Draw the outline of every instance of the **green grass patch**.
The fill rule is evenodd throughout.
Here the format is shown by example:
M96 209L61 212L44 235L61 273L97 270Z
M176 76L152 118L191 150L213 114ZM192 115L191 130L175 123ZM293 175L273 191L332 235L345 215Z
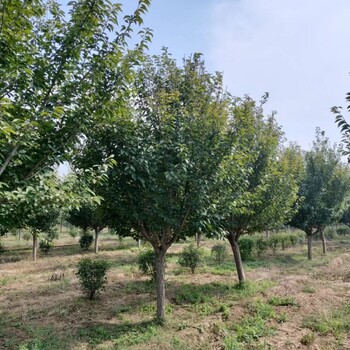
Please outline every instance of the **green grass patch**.
M279 306L292 306L299 307L299 305L295 300L293 297L289 297L273 296L268 301L268 302L270 305Z
M327 334L331 334L338 338L349 332L350 332L350 303L348 303L334 312L316 314L306 318L303 322L303 326L310 329L323 335Z
M106 325L90 326L80 330L79 334L79 338L83 341L87 341L92 345L96 345L100 344L105 341L112 341L118 349L120 345L121 346L130 346L138 344L147 341L158 333L158 326L152 322L144 322L136 324L126 323L119 325Z

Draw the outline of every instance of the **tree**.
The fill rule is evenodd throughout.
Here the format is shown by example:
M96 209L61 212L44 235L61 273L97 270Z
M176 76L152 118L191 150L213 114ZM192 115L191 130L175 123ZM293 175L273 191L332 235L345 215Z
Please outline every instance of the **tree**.
M341 151L335 147L331 147L328 138L325 137L325 133L318 128L316 131L316 140L314 141L312 150L305 153L304 162L305 171L301 183L298 195L301 203L296 214L291 221L291 225L302 230L306 233L308 240L308 259L312 260L312 244L313 236L320 232L323 244L323 252L326 253L326 249L324 235L324 228L329 225L338 221L343 211L343 207L350 188L350 182L348 170L341 162Z
M119 115L119 119L104 129L94 130L95 134L87 140L81 156L94 159L104 157L113 154L116 164L109 172L107 188L101 194L112 219L111 226L115 227L119 233L141 237L152 245L156 256L157 319L163 322L165 315L164 259L167 251L173 242L195 234L201 227L210 224L204 218L210 202L208 193L211 181L215 178L219 164L227 148L225 130L227 118L227 97L222 88L222 78L220 74L212 75L206 71L201 55L197 54L185 60L182 67L178 67L167 51L163 50L162 55L148 58L138 72L134 87L135 94L130 100L130 115Z
M342 107L340 106L335 106L331 108L331 110L335 115L335 122L341 130L342 136L342 143L344 147L343 151L342 149L342 154L348 156L348 162L350 162L350 125L346 120L342 113ZM350 92L348 92L346 96L346 101L350 103ZM348 108L348 112L350 112L350 105L348 105L347 110Z
M251 98L237 99L233 107L233 118L231 127L235 132L236 140L230 154L221 165L221 173L217 189L214 193L216 209L219 218L219 224L224 231L224 235L228 240L232 249L239 282L245 282L245 277L239 245L239 239L243 235L274 228L283 224L290 213L296 197L297 189L298 158L296 149L291 148L281 151L279 145L282 135L280 129L276 124L273 116L265 118L263 114L262 105L258 106Z
M139 0L135 12L121 20L121 5L102 0L82 0L69 2L67 13L62 11L59 4L54 0L36 0L25 2L18 0L4 0L1 5L0 36L0 205L6 204L8 196L19 186L25 188L36 175L70 158L86 131L109 116L112 108L120 107L128 92L128 85L132 75L132 68L142 57L142 52L150 39L150 32L146 30L140 32L140 40L133 49L128 49L128 42L134 27L142 24L142 17L149 5L150 0ZM8 219L2 217L3 223Z
M71 210L66 218L69 223L73 225L81 228L85 234L88 228L94 229L95 235L95 239L94 250L97 254L99 249L98 241L100 233L106 225L106 219L103 217L104 213L101 204L93 203L89 203L81 206L80 208Z

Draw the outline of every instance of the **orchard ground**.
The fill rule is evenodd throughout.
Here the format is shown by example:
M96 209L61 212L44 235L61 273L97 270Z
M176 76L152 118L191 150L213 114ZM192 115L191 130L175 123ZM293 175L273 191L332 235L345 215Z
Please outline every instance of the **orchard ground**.
M210 248L219 241L204 239L201 244L205 252L204 264L193 274L177 264L178 254L190 241L174 244L168 254L166 272L167 321L162 327L154 322L155 308L155 289L148 276L140 275L136 261L140 250L134 240L126 239L122 242L107 233L101 234L100 253L81 252L77 239L63 233L52 252L46 256L41 254L37 263L31 261L31 243L11 236L1 239L8 250L0 256L0 349L42 350L85 349L239 349L350 349L350 236L337 237L328 243L328 256L322 255L320 243L315 242L314 261L307 261L307 245L266 253L262 257L243 262L249 283L244 287L238 287L231 252L220 266L210 254ZM75 274L77 262L84 256L109 260L113 266L108 273L108 286L92 301L86 299L82 294Z

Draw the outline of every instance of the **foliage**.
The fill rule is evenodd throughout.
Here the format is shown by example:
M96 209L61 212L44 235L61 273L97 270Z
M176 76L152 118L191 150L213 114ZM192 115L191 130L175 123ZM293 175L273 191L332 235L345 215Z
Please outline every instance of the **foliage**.
M102 161L107 157L113 156L115 163L109 170L108 181L96 192L104 198L104 205L110 213L108 225L116 229L118 234L143 239L151 244L158 260L160 280L164 275L164 257L172 243L201 231L213 223L207 211L211 204L209 192L217 174L218 167L227 150L228 137L226 131L226 127L229 111L228 105L229 95L224 92L221 74L212 75L207 72L201 54L195 54L184 61L182 66L178 66L166 49L160 56L147 57L137 73L129 101L130 109L121 113L117 109L112 123L92 129L75 161L75 166L86 169L97 160ZM157 310L158 318L164 317L164 307L161 302ZM164 302L164 293L157 289L159 298Z
M147 249L140 252L137 260L139 269L143 274L150 275L153 281L156 277L156 265L155 267L156 256L154 250L151 249Z
M107 278L106 274L110 266L109 262L104 260L92 260L89 258L82 258L78 263L78 268L76 273L80 281L81 287L83 291L87 294L89 299L93 299L95 295L99 290L103 289L107 282Z
M125 95L132 75L131 69L141 58L140 56L152 36L148 30L139 31L140 41L133 50L128 48L129 39L134 28L142 23L142 17L150 5L150 0L139 0L135 12L121 19L121 4L100 0L95 1L89 0L68 2L66 12L57 1L29 1L24 7L22 2L5 0L1 20L0 99L0 183L6 186L6 191L10 191L19 184L26 187L29 180L44 169L50 168L69 158L79 142L83 133L96 122L108 117L107 110L113 106L120 106Z
M42 238L41 240L40 238L39 246L40 250L45 254L48 254L50 250L54 247L54 245L53 241L46 238Z
M203 259L203 251L199 248L195 247L192 243L190 246L185 247L181 253L180 252L178 263L183 267L187 267L191 269L191 273L193 274L195 273L195 269L202 263Z
M339 235L346 235L350 233L350 229L346 227L340 227L336 229L336 233Z
M257 256L259 257L265 252L266 252L269 246L269 240L266 238L262 237L258 237L255 242L255 248L257 252Z
M292 206L296 199L300 169L300 150L293 145L286 149L281 149L280 144L282 137L282 133L273 116L264 117L262 105L267 99L266 95L260 105L248 97L241 99L236 99L232 107L233 120L230 126L234 140L230 156L226 157L220 167L220 174L217 189L213 195L216 210L215 211L219 218L219 225L226 233L225 237L229 240L234 254L238 276L241 281L245 279L243 270L237 250L240 236L278 227L291 216L293 210Z
M252 255L255 244L255 241L250 237L241 237L239 240L239 246L242 260L248 260L252 258Z
M211 249L211 254L214 255L214 258L217 263L220 264L224 261L228 253L228 251L226 245L222 244L216 244L218 245L214 245Z
M89 249L93 242L93 236L87 232L84 232L81 236L79 240L80 247L84 250L87 251Z
M304 165L305 171L300 186L298 195L299 199L298 209L291 221L291 225L304 231L309 238L309 242L311 242L311 237L316 234L323 231L326 226L336 223L340 218L343 212L345 201L350 190L350 179L348 170L341 162L341 151L335 147L331 147L329 140L325 137L325 133L318 128L316 131L316 139L311 150L305 153L304 160ZM308 258L312 259L311 243L308 246Z
M79 234L78 230L73 227L72 226L69 230L69 234L72 238L76 238Z
M101 204L95 202L89 202L91 203L86 203L77 208L72 209L68 214L66 218L67 222L75 226L81 228L84 232L89 228L99 231L103 229L105 225L105 221L104 217L106 213L102 211Z

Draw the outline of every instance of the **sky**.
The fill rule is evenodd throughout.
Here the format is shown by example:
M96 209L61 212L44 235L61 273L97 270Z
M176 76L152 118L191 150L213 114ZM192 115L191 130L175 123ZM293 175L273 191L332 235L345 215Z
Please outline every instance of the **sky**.
M235 96L242 96L247 94L258 101L265 91L270 93L269 101L265 108L266 113L277 111L276 119L283 129L288 140L295 141L307 150L314 140L316 127L323 129L332 142L339 142L341 137L339 130L334 123L334 117L329 109L335 105L346 106L345 95L350 89L350 49L348 45L350 34L350 0L203 0L153 0L148 13L144 18L144 25L153 29L154 35L150 50L150 54L158 54L165 45L178 61L194 52L203 53L208 71L223 71L225 87Z

